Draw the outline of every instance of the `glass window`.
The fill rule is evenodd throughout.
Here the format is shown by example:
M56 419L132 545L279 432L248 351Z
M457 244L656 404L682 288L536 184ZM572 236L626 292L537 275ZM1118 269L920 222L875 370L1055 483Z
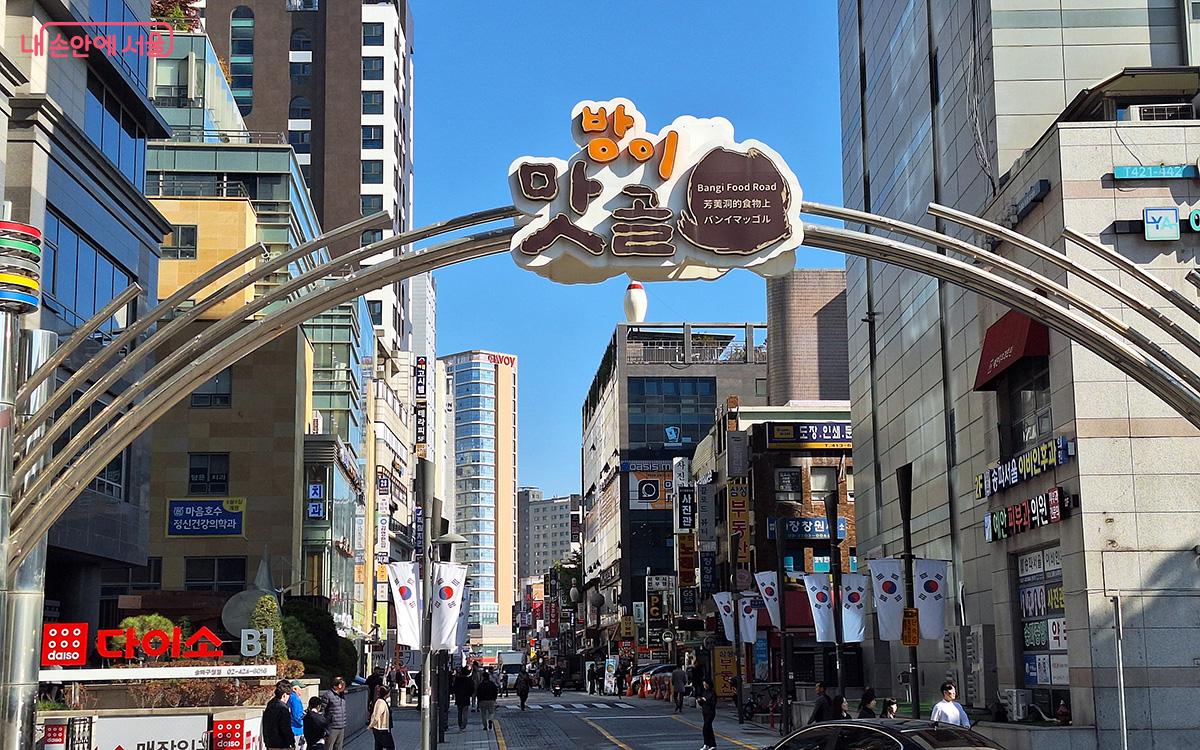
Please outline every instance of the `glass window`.
M373 326L382 326L382 302L375 300L368 300L368 310Z
M163 241L161 248L161 258L166 259L197 259L197 225L173 225L172 230Z
M236 592L244 590L246 581L246 557L186 557L185 562L185 590L192 591Z
M195 495L224 495L228 493L229 453L190 453L189 458L189 474L188 493Z
M814 728L800 733L779 744L775 750L832 750L831 745L837 734L837 730L832 728Z
M836 750L901 750L902 746L899 741L875 729L852 727L840 727Z
M231 404L231 397L232 375L231 368L227 368L198 388L191 394L191 408L228 408Z
M383 114L384 110L384 95L382 91L362 91L362 114Z
M239 6L231 12L230 27L230 85L240 112L244 117L252 111L253 99L254 13L248 6Z
M361 182L364 184L383 184L383 160L363 160L361 163Z
M297 29L292 32L289 47L290 51L311 51L313 48L311 36L305 29Z
M307 130L288 130L288 137L289 143L297 154L304 154L311 153L311 131Z
M384 128L380 125L364 125L362 128L362 149L383 149Z
M289 119L311 119L311 102L307 97L297 96L292 99L289 106Z
M384 69L382 57L362 57L362 80L384 80Z
M1001 746L974 732L970 732L963 728L940 726L936 728L919 730L910 732L904 732L905 736L917 738L933 750L967 750L973 748L983 748L987 750L1002 750Z
M810 471L811 496L814 503L824 504L827 497L836 496L838 467L812 467Z
M368 216L377 213L383 210L383 197L379 195L361 195L360 199L361 215Z
M362 23L362 46L384 46L384 23Z
M1008 446L1001 446L1004 455L1014 455L1028 449L1050 436L1052 427L1048 357L1035 357L1009 369L1014 371L1008 376L1000 394L1003 398L1002 419L1008 426Z
M289 63L289 74L294 83L309 78L312 71L312 62L293 61Z
M104 86L90 70L87 79L87 90L85 112L85 131L89 139L98 147L102 145L104 113Z
M383 238L383 229L374 229L365 231L360 235L360 245L363 246L369 245L381 241Z

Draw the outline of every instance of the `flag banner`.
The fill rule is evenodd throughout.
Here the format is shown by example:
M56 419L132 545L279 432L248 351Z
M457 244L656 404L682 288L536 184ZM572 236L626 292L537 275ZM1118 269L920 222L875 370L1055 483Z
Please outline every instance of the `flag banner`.
M780 599L779 588L776 571L755 573L755 578L759 591L769 615L772 625L778 629L782 629L782 623L780 611Z
M418 564L413 562L392 562L386 566L388 580L396 612L397 643L413 649L420 649L420 604L421 600Z
M731 643L735 643L734 622L733 623L734 610L732 599L732 594L729 592L719 592L713 594L713 599L716 606L721 617L726 638Z
M456 633L466 575L466 565L454 563L436 563L434 569L434 581L432 601L432 621L430 647L432 651L457 648L457 637Z
M863 642L865 638L866 605L867 593L867 575L858 573L843 573L841 577L841 597L843 632L843 643Z
M942 640L945 634L945 607L948 590L948 561L924 559L914 559L914 602L919 614L921 639Z
M803 575L804 584L807 591L812 612L816 631L816 641L821 642L836 642L835 624L833 618L833 599L831 590L830 575L823 573L814 573Z
M469 632L469 618L468 616L472 592L469 584L464 586L463 596L456 628L456 644L460 649L467 644Z
M741 620L739 624L741 639L743 643L747 643L754 644L757 640L757 611L754 605L753 599L745 597L739 600Z
M877 615L877 635L881 641L901 641L903 613L905 602L905 586L903 576L903 561L895 558L882 558L869 561L869 566L871 573L875 607Z

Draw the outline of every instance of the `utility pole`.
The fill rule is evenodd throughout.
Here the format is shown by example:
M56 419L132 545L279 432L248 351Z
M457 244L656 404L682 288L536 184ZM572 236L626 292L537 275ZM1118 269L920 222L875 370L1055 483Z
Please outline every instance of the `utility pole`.
M787 518L781 517L776 520L777 589L780 599L779 615L780 643L780 677L783 695L783 709L781 714L780 729L781 737L790 733L791 716L792 682L791 678L792 660L791 642L787 631L786 576L785 560L787 533Z
M825 497L825 507L828 530L828 546L830 558L830 571L832 579L831 590L835 638L834 647L838 694L845 696L845 681L842 654L843 630L841 592L842 573L841 566L841 546L838 531L838 507L839 493L835 492Z
M743 654L744 646L742 642L741 630L740 589L737 578L738 568L738 562L742 533L738 532L730 535L730 559L732 563L731 568L730 583L732 595L733 610L735 663L736 672L735 689L735 700L739 725L744 723L743 706Z
M433 588L433 542L435 528L433 518L433 504L430 479L431 465L426 459L418 459L417 471L414 477L414 494L423 511L424 536L420 551L422 558L421 562L423 607L421 629L421 649L422 655L421 678L421 750L431 750L435 745L433 700L436 695L433 685L433 675L431 647Z
M915 608L914 575L914 556L912 546L911 522L912 484L913 467L911 463L898 467L896 474L902 526L905 587L905 608ZM920 684L918 668L918 649L914 646L908 648L910 689L912 694L911 715L914 719L920 719Z

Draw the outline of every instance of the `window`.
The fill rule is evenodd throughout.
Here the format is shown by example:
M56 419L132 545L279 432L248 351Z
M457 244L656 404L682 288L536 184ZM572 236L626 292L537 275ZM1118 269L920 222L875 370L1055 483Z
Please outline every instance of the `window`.
M382 326L382 302L377 300L368 300L367 304L370 317L374 326Z
M312 70L312 63L307 61L303 62L297 61L293 61L289 63L289 73L293 82L300 82L310 77Z
M384 23L362 23L362 46L384 46Z
M998 395L1001 402L1001 421L1008 426L1007 445L1003 442L1004 435L1002 430L1001 452L1008 456L1015 455L1031 447L1050 435L1052 430L1048 357L1032 357L1013 367Z
M190 453L189 458L189 471L188 494L195 495L224 495L228 493L229 453Z
M372 215L383 210L383 197L378 195L360 195L361 214L364 216Z
M197 225L173 225L172 230L164 240L161 249L161 258L166 259L197 259Z
M366 125L362 127L362 149L382 149L383 145L384 131L383 126L379 125Z
M840 727L836 750L901 750L902 746L899 741L875 729L852 727Z
M311 153L311 131L307 130L288 130L288 139L294 150L298 154L306 154Z
M253 102L254 13L248 6L239 6L232 11L230 22L230 85L236 102L242 115L247 115L252 111Z
M123 108L120 97L102 83L96 75L88 70L84 115L84 131L92 142L119 171L140 191L145 186L145 133L138 125L134 115Z
M986 738L962 728L942 726L936 728L905 732L905 736L917 738L934 750L966 750L970 748L984 748L988 750L1002 750L999 745Z
M297 29L292 32L289 48L290 51L310 51L313 49L311 36L305 29Z
M837 497L837 467L825 467L813 466L810 472L812 502L823 505L828 497Z
M816 728L802 732L785 741L778 746L776 750L832 750L832 743L838 731L834 728L829 728Z
M364 184L383 184L383 160L363 160L361 163L361 182Z
M246 580L246 557L186 557L185 562L185 591L239 592L245 588Z
M384 69L382 57L362 57L362 80L384 80Z
M286 9L289 11L315 11L319 10L319 0L286 0Z
M47 307L71 326L78 326L111 300L115 295L129 286L134 279L119 264L100 251L87 237L65 219L52 207L48 207L43 235L43 264L42 287L43 299ZM127 309L101 327L106 333L115 330L118 324L129 324L137 305L131 303Z
M289 119L311 119L311 103L308 98L301 96L297 96L292 99L289 106Z
M360 239L360 245L363 246L369 245L382 240L383 238L383 229L374 229L372 230L368 230L362 233Z
M362 114L383 114L384 110L384 95L382 91L362 91Z
M231 393L232 377L231 368L227 368L192 392L191 398L191 408L228 408L231 404Z

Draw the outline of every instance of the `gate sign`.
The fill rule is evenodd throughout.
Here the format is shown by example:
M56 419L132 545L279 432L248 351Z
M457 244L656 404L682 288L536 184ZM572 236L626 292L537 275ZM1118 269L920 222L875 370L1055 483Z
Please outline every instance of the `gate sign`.
M725 118L680 117L656 134L648 132L645 118L628 99L580 102L572 110L572 133L581 150L569 159L520 157L510 165L509 180L515 206L530 219L513 238L512 255L519 265L560 283L595 283L624 273L640 281L717 279L733 268L748 268L763 276L780 276L792 270L803 238L800 184L778 153L757 140L735 141L733 125Z

